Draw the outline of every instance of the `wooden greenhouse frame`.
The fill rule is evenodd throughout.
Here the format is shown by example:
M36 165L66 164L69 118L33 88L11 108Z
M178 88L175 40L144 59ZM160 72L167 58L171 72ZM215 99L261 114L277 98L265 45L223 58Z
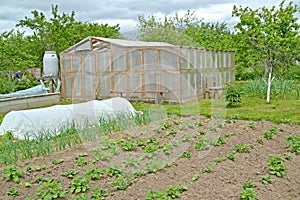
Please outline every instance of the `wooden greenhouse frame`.
M204 98L209 89L215 90L223 88L224 84L234 82L234 51L228 50L224 51L178 46L160 42L147 42L105 38L95 37L88 37L71 47L60 53L61 82L62 81L61 95L63 99L68 99L81 101L110 98L116 96L122 96L129 99L164 101L182 103L200 98Z

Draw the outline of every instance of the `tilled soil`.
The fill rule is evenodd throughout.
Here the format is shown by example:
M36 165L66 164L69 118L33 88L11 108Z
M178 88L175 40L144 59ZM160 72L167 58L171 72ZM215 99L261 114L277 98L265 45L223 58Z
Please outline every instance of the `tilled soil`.
M44 182L34 183L39 176L62 182L62 189L68 191L66 199L74 198L80 194L70 193L72 179L62 176L64 172L74 169L78 172L75 176L84 175L84 171L92 166L105 170L110 166L117 164L122 166L129 157L139 159L139 163L132 167L124 169L128 175L137 170L146 170L145 164L152 159L164 160L171 164L157 171L148 172L144 175L135 178L126 190L115 190L110 182L117 179L103 174L100 180L94 180L89 182L90 187L86 193L92 193L96 187L105 189L111 194L103 199L143 199L149 190L167 190L170 186L181 185L187 185L189 189L181 194L181 199L240 199L240 193L243 189L243 182L253 180L256 185L254 189L259 199L300 199L300 163L299 154L292 153L286 146L285 138L293 134L300 134L300 125L276 124L265 121L251 122L253 121L233 120L215 128L214 125L218 123L202 117L189 117L181 118L175 117L165 120L158 121L145 126L135 127L126 131L112 134L108 137L116 141L130 137L132 141L144 139L151 137L157 138L161 147L165 144L175 144L168 153L162 148L150 156L144 153L140 146L131 151L121 150L118 155L110 155L110 160L102 160L90 150L104 149L102 139L84 143L79 147L66 149L60 152L56 152L51 155L18 162L19 170L25 171L25 176L19 179L21 183L29 182L32 186L26 187L12 181L6 181L2 171L6 166L1 166L0 199L23 199L30 197L29 199L38 199L36 194L37 190ZM267 160L270 156L278 156L283 159L287 169L286 174L281 177L273 175L274 181L268 184L263 184L260 178L268 174L269 168ZM254 147L247 153L235 153L235 160L225 160L218 163L212 161L217 158L226 157L233 149L236 144L250 144ZM226 142L217 146L211 145L208 149L200 151L195 149L195 144L203 137L218 139L221 135ZM263 133L268 131L273 127L277 127L277 131L272 140L264 138ZM198 180L192 180L194 175L198 173L208 165L213 169L210 173L200 173ZM76 157L83 153L82 161L87 161L87 165L81 166L76 165ZM12 197L6 193L12 188L16 188L19 192L19 196ZM171 122L171 126L163 130L158 128L166 121ZM187 151L191 152L191 158L179 157L182 153ZM53 160L64 159L62 163L53 165ZM290 160L285 159L285 154L290 154ZM189 136L190 140L183 141L184 136ZM258 137L262 139L263 144L257 142ZM42 170L36 170L36 166L40 166ZM28 172L30 166L32 171Z

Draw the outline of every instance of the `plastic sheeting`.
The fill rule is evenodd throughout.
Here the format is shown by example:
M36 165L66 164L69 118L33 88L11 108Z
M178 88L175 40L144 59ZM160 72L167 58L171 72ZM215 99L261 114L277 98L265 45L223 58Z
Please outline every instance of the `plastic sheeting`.
M21 96L32 95L43 94L47 93L47 91L51 89L47 88L46 88L41 85L38 85L28 89L22 90L8 94L0 94L0 98L4 98L13 97Z
M83 103L66 105L57 105L45 108L34 109L28 110L12 111L6 114L0 127L0 135L1 135L10 130L16 138L23 139L34 139L44 134L57 135L63 129L71 127L73 124L77 128L83 128L89 125L99 125L100 119L107 120L113 119L120 115L126 117L134 116L136 112L130 102L123 98L118 97L100 101L94 100Z

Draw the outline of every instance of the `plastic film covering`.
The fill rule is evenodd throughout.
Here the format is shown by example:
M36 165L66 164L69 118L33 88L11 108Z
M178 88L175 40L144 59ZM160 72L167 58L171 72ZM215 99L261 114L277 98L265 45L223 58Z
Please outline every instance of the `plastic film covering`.
M59 134L61 130L71 127L74 124L76 128L81 129L87 126L95 125L99 125L100 119L105 120L111 120L118 116L130 117L135 115L135 110L131 104L126 99L118 97L100 101L94 100L83 103L67 105L57 105L45 108L34 109L28 110L12 111L6 114L0 127L0 135L1 135L8 131L12 131L15 137L21 139L35 139L42 135L55 135Z
M225 84L234 82L234 52L175 46L163 43L152 43L107 39L91 38L102 42L92 43L98 48L82 51L76 51L76 48L71 48L61 54L62 88L61 97L68 99L77 99L88 100L97 98L102 99L118 96L122 96L127 98L136 97L142 100L155 99L158 94L162 94L163 100L181 103L195 97L203 97L207 88L217 86L224 86ZM101 49L96 45L101 43Z

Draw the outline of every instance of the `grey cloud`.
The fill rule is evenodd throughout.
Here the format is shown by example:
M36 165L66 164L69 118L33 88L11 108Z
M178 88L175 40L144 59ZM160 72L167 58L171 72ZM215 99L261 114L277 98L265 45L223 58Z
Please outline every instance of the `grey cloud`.
M170 14L180 10L195 10L199 8L210 9L210 11L214 12L214 6L221 6L227 3L233 3L239 5L245 5L263 6L264 4L271 5L277 5L282 0L262 0L257 3L257 1L241 0L165 0L91 0L53 0L49 1L43 0L1 0L0 7L0 35L5 30L9 30L15 26L18 22L26 16L32 17L31 11L37 10L49 16L51 11L51 5L58 5L59 13L71 13L71 11L75 11L75 17L76 19L84 22L89 21L113 20L124 20L126 19L137 20L138 15L143 14L146 16L152 13L160 12L164 14ZM227 16L219 20L221 21L230 20L231 16ZM300 1L300 0L294 0L295 3ZM11 24L11 28L7 27Z

